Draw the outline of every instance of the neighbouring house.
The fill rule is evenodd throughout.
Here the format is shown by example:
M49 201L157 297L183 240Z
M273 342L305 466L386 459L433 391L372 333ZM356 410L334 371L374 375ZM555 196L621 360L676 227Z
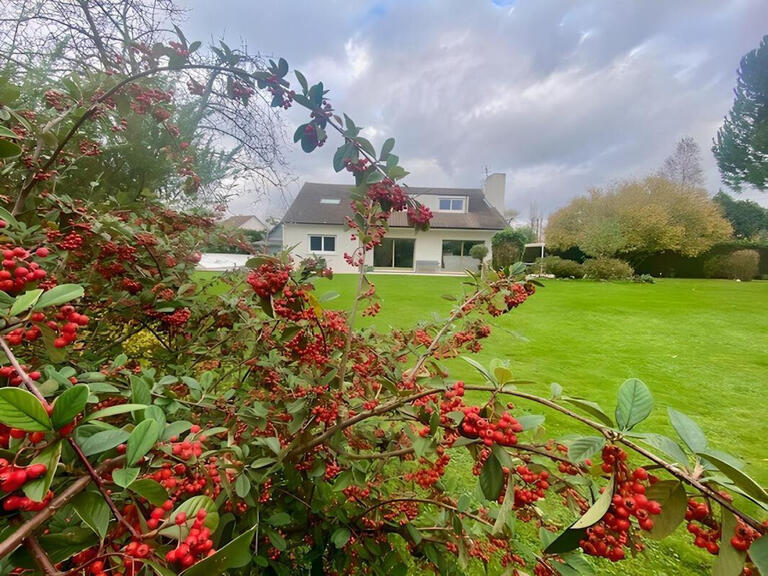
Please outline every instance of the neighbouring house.
M268 227L261 219L254 215L234 215L220 222L222 226L241 229L241 230L254 231L265 233L268 229Z
M422 273L461 272L468 268L477 268L479 262L468 254L472 246L483 243L488 247L490 260L491 240L493 234L507 226L504 218L505 174L493 174L487 177L482 188L443 188L409 187L408 192L433 211L434 216L428 231L415 232L408 224L406 213L394 213L390 220L390 230L383 242L367 255L367 264L377 271L389 271ZM347 216L351 215L351 187L345 185L306 182L273 234L282 234L282 247L291 248L298 257L315 255L324 257L334 272L355 272L354 268L347 264L343 256L354 251L358 243L352 241L345 225Z

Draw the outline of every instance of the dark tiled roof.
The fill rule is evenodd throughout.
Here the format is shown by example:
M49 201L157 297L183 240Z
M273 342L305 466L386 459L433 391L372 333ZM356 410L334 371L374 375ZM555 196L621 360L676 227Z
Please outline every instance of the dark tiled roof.
M252 215L238 215L236 216L232 216L220 222L220 224L224 226L233 227L239 227L247 222L252 219L256 219L259 223L263 225L263 224L259 217Z
M306 182L283 218L283 223L306 224L346 224L346 217L351 215L351 197L352 187L347 185L316 183ZM498 210L488 204L482 190L478 188L442 188L408 187L408 191L411 195L464 196L468 197L468 213L435 212L430 226L434 228L467 229L487 229L492 230L503 229L507 224ZM408 227L406 214L402 212L393 214L389 224L394 227ZM339 199L339 204L321 203L321 199Z

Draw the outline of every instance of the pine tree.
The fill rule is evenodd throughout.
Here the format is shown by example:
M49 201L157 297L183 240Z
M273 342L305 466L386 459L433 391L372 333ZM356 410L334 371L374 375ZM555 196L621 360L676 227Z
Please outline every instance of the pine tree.
M768 187L768 34L762 40L758 48L747 53L741 60L733 105L717 135L712 149L718 163L723 181L730 186L737 190L745 185L764 190Z

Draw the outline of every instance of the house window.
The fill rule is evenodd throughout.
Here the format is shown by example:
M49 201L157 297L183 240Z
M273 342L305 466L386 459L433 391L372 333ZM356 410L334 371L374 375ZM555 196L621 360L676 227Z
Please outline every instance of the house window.
M465 212L465 198L456 198L441 197L439 200L439 211L452 212Z
M336 248L335 244L336 236L316 235L309 235L309 249L313 252L335 252Z
M460 272L468 268L472 268L476 269L477 261L468 254L474 245L485 243L483 241L467 240L442 240L442 259L441 266L444 271Z
M322 198L320 201L321 204L327 204L336 205L340 204L340 199L338 198Z

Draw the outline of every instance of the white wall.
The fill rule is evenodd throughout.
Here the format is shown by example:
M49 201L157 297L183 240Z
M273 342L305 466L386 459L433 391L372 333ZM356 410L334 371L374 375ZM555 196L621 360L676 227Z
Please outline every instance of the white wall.
M323 256L333 271L337 273L352 273L357 271L344 261L343 254L346 252L351 254L357 247L357 242L350 241L350 231L339 225L313 225L285 224L283 231L283 248L296 247L292 250L297 259L312 255L309 246L309 236L317 234L336 236L336 250L333 254L325 253L315 253L319 256ZM415 238L414 261L429 261L442 262L442 240L477 240L485 242L489 249L488 260L490 257L491 239L495 231L470 230L454 230L434 229L424 232L416 232L412 229L400 228L391 228L387 236L393 238ZM373 253L368 253L366 257L366 263L372 266L373 258Z

